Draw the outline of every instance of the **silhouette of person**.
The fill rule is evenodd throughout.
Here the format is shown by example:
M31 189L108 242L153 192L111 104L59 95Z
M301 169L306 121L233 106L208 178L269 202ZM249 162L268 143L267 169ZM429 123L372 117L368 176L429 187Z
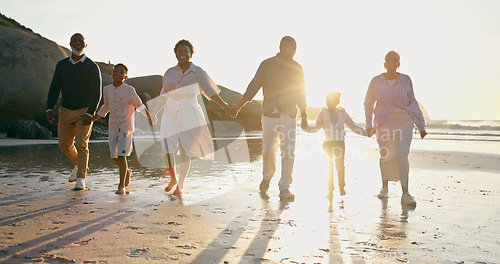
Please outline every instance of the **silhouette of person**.
M301 125L303 129L307 124L304 75L302 66L293 59L296 51L296 42L291 36L286 36L281 39L279 47L280 51L277 55L263 61L242 97L231 109L231 116L236 116L242 107L254 97L261 87L263 91L262 143L263 167L263 179L259 186L260 192L267 192L269 184L275 172L275 156L278 145L278 138L280 143L282 169L279 184L280 196L281 200L293 200L295 196L289 191L292 180L292 175L294 160L297 106L300 110L302 121Z

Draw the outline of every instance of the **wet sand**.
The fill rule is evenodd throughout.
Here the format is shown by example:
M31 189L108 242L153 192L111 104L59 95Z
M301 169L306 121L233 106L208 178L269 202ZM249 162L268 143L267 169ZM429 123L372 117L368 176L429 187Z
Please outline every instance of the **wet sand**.
M417 201L417 207L402 206L400 202L401 191L398 183L390 183L389 199L383 202L376 197L380 187L380 180L375 139L349 138L347 142L346 175L347 195L341 198L337 192L332 201L326 200L326 160L321 151L321 143L316 136L300 134L298 138L292 190L296 195L295 202L279 202L277 186L279 170L271 183L270 197L262 197L257 190L261 177L259 140L249 140L249 160L230 164L226 162L194 161L190 177L186 181L186 194L177 197L162 191L166 184L159 169L144 168L135 158L129 159L132 170L131 193L127 195L114 195L118 180L117 169L110 158L106 141L91 143L90 169L87 180L90 191L74 191L66 179L72 168L55 143L18 146L13 140L0 139L0 263L145 263L272 263L469 263L473 262L500 263L500 227L498 198L500 191L500 154L453 150L459 145L468 143L457 141L415 140L410 157L410 191Z

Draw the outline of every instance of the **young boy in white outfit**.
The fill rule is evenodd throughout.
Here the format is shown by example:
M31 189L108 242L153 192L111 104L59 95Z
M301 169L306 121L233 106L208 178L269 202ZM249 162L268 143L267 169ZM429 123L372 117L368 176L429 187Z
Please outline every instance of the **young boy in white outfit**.
M324 137L323 148L328 157L328 172L327 185L329 193L328 193L327 198L331 199L333 196L334 185L333 184L333 161L335 157L335 165L338 177L338 183L341 195L345 195L345 168L344 164L345 150L345 136L344 123L354 132L360 135L367 135L364 129L356 125L343 108L337 107L340 101L340 92L331 92L327 94L326 103L328 107L324 107L318 115L314 126L309 126L303 131L310 133L318 132L322 127L324 131Z
M113 83L103 88L103 101L104 103L93 118L93 121L105 116L109 111L109 144L111 155L119 169L120 180L116 194L122 194L127 193L126 188L130 181L131 171L128 167L126 157L130 155L132 151L132 134L135 130L134 123L134 108L148 118L150 125L152 125L150 115L148 111L133 87L123 82L127 79L128 68L123 64L115 65L112 73Z

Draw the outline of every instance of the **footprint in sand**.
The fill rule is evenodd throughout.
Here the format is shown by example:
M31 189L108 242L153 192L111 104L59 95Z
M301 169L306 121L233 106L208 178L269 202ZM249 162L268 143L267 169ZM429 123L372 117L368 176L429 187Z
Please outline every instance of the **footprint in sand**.
M55 263L63 264L68 263L76 263L76 261L72 259L70 259L63 257L51 254L44 254L43 256L31 260L32 262L36 262Z
M190 245L180 245L176 246L177 248L188 249L196 249L197 247L198 246Z
M136 249L132 251L128 254L127 255L127 256L132 257L139 257L145 253L149 251L149 248L145 247L144 248Z
M95 239L94 237L86 240L85 240L74 242L74 244L82 246L82 245L86 245L90 243L90 241L94 240Z

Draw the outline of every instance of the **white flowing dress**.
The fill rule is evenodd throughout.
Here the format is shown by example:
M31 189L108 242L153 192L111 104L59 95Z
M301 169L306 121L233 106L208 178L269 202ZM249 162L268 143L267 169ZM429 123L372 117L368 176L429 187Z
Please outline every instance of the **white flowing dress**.
M221 91L204 70L192 63L190 67L183 73L178 65L168 69L164 75L163 80L163 88L160 95L167 98L161 123L161 136L162 154L179 152L179 143L185 151L188 156L195 157L199 157L203 159L213 159L214 155L214 146L203 111L197 100L197 95L201 92L208 100L212 96L217 94Z

